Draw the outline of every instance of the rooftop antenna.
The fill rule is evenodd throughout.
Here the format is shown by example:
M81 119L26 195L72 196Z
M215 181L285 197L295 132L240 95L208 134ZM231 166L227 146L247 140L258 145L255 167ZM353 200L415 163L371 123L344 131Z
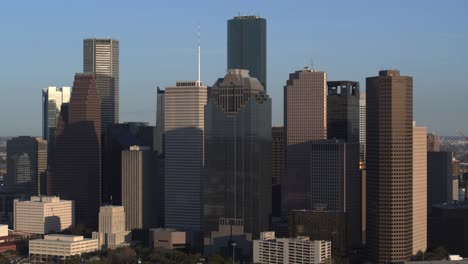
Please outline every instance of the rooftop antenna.
M198 23L198 35L197 33L198 37L198 76L197 80L199 84L201 81L201 72L200 74L201 68L200 58L201 48L201 39L200 26Z

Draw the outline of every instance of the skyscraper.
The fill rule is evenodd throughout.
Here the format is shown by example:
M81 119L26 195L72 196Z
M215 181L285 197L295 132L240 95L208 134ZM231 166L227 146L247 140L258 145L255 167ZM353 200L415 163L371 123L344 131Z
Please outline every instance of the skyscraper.
M85 225L91 228L97 227L99 209L101 194L101 123L100 102L96 87L96 79L94 73L77 73L74 80L73 89L68 109L68 115L61 115L56 131L55 148L54 150L55 156L51 169L51 174L48 180L48 196L57 195L64 199L75 201L76 215L76 223Z
M361 246L361 178L359 168L359 146L357 142L347 143L342 140L317 140L291 146L290 150L296 154L294 158L300 166L289 168L289 176L293 175L296 181L295 189L299 189L305 196L296 198L294 205L286 203L289 215L293 209L302 210L308 210L320 214L324 218L312 218L308 221L318 229L322 228L325 232L325 225L329 233L336 232L332 242L338 237L342 238L342 243L337 246L340 255L344 255L351 250ZM334 226L330 223L323 223L323 219L336 217L343 217L345 223L335 223L345 227ZM330 239L329 234L314 238L321 239ZM313 235L311 234L293 234L297 235Z
M291 170L296 168L299 172L302 167L308 167L308 161L303 161L303 149L299 145L312 140L322 140L327 139L327 86L326 73L317 71L307 67L289 75L289 79L284 88L284 114L285 136L285 169L284 176L281 183L282 207L282 216L286 217L289 210L301 207L302 201L306 200L308 196L307 186L303 185L306 175L294 174Z
M202 192L202 184L204 160L204 119L205 107L207 99L207 87L202 85L200 81L178 81L175 87L166 87L165 92L165 198L165 226L182 230L202 230L203 211Z
M149 146L154 153L155 133L155 129L153 126L149 126L147 122L125 122L127 123L115 124L108 125L104 138L103 151L103 167L101 188L102 190L102 202L114 205L122 205L122 165L121 167L122 161L122 150L128 150L130 146L136 145ZM160 183L154 187L160 189L156 189L157 194L161 192L161 185ZM154 210L158 210L156 204ZM158 174L158 180L160 175Z
M230 69L224 78L219 79L212 87L205 110L205 160L204 199L205 233L217 230L220 218L234 218L243 220L245 232L252 233L253 237L259 237L260 232L267 230L271 211L271 158L272 154L271 123L271 101L260 82L255 78L250 77L247 70Z
M272 216L281 216L281 178L283 177L284 169L284 145L285 141L284 132L284 126L277 126L272 128L272 175Z
M282 126L281 126L272 127L273 156L272 183L275 184L280 184L280 183L284 168L284 127Z
M83 51L84 51L84 72L95 73L96 79L96 85L100 101L101 117L101 132L103 134L107 125L119 122L119 40L104 38L106 39L93 38L91 39L85 39Z
M6 191L14 193L19 193L27 196L42 195L44 190L45 179L45 175L47 167L47 141L40 138L36 138L27 136L19 136L11 139L7 141L7 174L5 178L5 185Z
M327 84L328 88L327 105L327 134L329 139L341 139L347 142L359 142L359 100L360 98L359 83L350 81L328 81Z
M155 155L149 147L145 146L130 146L128 150L122 150L122 204L125 208L126 226L126 230L141 229L145 229L157 226L158 222L157 200L158 194L155 192L157 163Z
M418 251L425 252L427 247L427 172L427 128L416 126L416 122L414 122L413 127L413 202L413 249L412 254L415 255Z
M377 263L391 263L409 260L412 254L412 249L413 185L413 128L412 124L413 118L413 81L411 76L400 76L399 70L385 70L379 72L379 76L366 78L367 130L367 159L366 163L367 169L367 243L370 261Z
M55 136L55 130L57 126L60 115L62 104L68 104L70 99L71 92L70 87L63 87L59 88L55 87L50 87L46 88L43 88L42 93L43 120L43 139L48 142L48 151L49 155L53 149L54 140ZM51 154L49 158L53 157Z
M250 76L258 79L266 91L267 72L266 55L266 19L256 16L237 16L232 19L228 20L227 53L227 69L244 69L249 70Z
M441 141L439 135L432 133L428 133L427 136L427 151L440 151L440 147Z
M428 151L427 154L427 202L427 210L430 216L432 209L432 205L437 204L448 203L453 201L452 159L453 153L445 151Z
M360 152L360 160L364 162L365 164L366 158L366 93L362 93L360 94L359 103L359 132Z
M165 122L164 117L165 119L165 91L160 89L158 86L157 91L157 101L156 122L156 150L158 153L158 155L162 155L164 151L164 140Z

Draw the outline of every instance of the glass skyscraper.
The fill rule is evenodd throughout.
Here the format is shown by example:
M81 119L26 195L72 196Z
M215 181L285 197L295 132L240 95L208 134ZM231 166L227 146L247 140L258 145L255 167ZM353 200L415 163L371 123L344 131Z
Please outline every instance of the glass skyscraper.
M90 39L85 39L83 48L84 56L83 67L84 65L84 72L95 73L97 89L100 101L101 113L101 133L105 133L105 128L110 124L119 123L119 41L114 39L104 38L105 39L94 38Z
M57 126L60 115L62 108L62 104L68 104L70 100L71 91L70 87L63 87L59 88L55 87L49 87L47 88L43 88L42 93L43 119L43 139L48 142L48 149L49 159L53 158L52 153L55 135L55 130Z
M217 230L220 218L229 218L242 219L244 223L244 231L251 234L254 238L259 237L259 233L268 229L271 206L272 143L271 126L271 100L258 80L249 76L248 70L228 70L225 77L218 80L210 90L205 111L205 153L204 200L205 233Z
M266 67L266 19L256 16L237 16L232 19L228 20L228 38L227 42L228 48L227 69L248 69L251 77L257 78L266 90Z

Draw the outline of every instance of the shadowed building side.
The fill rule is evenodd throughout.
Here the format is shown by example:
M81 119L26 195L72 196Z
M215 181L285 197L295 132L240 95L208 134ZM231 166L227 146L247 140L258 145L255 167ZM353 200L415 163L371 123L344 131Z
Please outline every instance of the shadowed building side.
M55 148L55 156L49 181L48 192L49 195L57 195L64 199L75 201L76 215L76 223L85 225L91 228L97 227L98 214L100 204L101 184L101 126L99 97L97 93L96 86L95 75L90 73L77 73L75 77L70 103L68 107L68 118L61 117L56 131Z

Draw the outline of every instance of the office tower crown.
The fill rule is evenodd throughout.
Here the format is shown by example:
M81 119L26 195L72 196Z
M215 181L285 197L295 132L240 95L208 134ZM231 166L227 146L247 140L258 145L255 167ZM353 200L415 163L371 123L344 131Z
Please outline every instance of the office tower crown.
M229 69L224 78L220 78L214 85L211 91L211 97L215 102L219 106L223 109L225 113L238 113L252 97L259 103L262 103L268 99L268 95L266 95L264 88L258 79L249 76L249 71L242 69Z

